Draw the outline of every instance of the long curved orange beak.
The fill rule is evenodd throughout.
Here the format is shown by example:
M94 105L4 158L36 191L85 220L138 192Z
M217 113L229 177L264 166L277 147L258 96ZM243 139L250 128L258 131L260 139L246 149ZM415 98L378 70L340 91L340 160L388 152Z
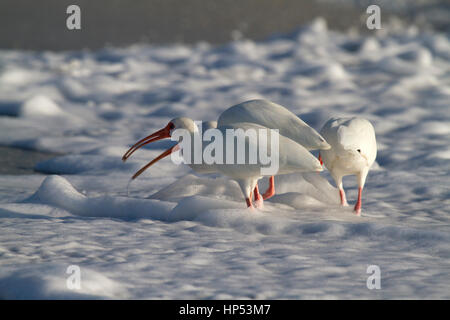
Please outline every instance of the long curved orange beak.
M169 123L166 127L140 140L136 143L123 155L122 160L124 162L137 150L147 144L166 138L170 138L170 130L174 128L172 123ZM164 152L143 167L133 175L132 179L136 178L152 165L165 157L178 150L179 148L178 143Z
M170 138L170 131L173 127L173 123L169 123L167 126L160 130L140 140L136 143L123 155L122 160L123 161L125 162L134 152L143 146L152 142L167 138Z

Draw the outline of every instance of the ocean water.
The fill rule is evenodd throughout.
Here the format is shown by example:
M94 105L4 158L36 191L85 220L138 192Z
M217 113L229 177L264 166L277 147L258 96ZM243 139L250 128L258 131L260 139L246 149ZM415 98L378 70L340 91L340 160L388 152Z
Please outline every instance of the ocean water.
M450 183L450 43L447 33L421 32L414 28L391 32L387 27L380 33L360 35L329 30L324 20L318 19L289 36L278 36L265 41L239 40L219 47L206 44L157 46L139 45L90 51L50 52L0 51L0 145L59 154L39 161L33 169L41 174L12 175L2 171L0 181L0 298L62 298L213 299L236 298L265 299L367 299L450 298ZM355 217L351 207L340 208L338 194L328 172L275 177L277 196L265 202L264 210L248 210L236 183L220 176L201 176L166 159L153 166L127 188L131 175L168 146L168 142L159 142L139 150L124 164L120 157L135 141L165 126L171 118L186 116L198 120L215 120L222 111L236 103L255 98L264 98L285 106L318 131L330 116L363 116L373 123L377 136L378 156L365 184L362 217ZM374 264L381 270L381 288L369 290L367 268ZM77 265L81 271L81 289L69 289L67 267ZM357 191L354 177L343 178L350 204L354 204ZM259 188L265 189L268 181L262 180Z

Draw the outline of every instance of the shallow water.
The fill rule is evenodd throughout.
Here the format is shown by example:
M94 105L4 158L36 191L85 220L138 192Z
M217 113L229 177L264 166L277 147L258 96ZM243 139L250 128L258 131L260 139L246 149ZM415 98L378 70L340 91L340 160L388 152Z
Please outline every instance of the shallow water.
M37 163L41 161L47 160L60 154L54 153L49 153L31 150L22 149L10 147L0 146L0 174L11 175L19 175L40 174L34 170Z

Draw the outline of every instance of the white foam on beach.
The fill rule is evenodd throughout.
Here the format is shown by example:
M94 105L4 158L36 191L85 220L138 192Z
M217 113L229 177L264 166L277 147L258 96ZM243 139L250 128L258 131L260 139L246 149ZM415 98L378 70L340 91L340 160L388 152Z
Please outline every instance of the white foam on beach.
M0 298L117 298L210 299L233 298L271 299L346 298L450 298L449 192L450 158L450 112L450 42L446 34L388 32L364 36L328 31L324 20L317 20L294 34L258 42L243 39L218 48L206 44L161 46L138 45L90 52L38 53L0 50L0 96L0 144L63 154L36 164L35 170L43 175L20 176L0 175ZM137 140L165 126L170 119L185 115L196 120L214 120L229 106L253 98L265 98L284 105L318 131L330 116L363 116L372 122L377 133L378 157L365 183L362 217L353 216L352 207L340 207L338 194L328 172L276 176L276 195L259 210L247 210L237 183L220 176L194 174L187 166L176 166L168 158L157 163L126 188L132 174L172 144L162 141L142 148L123 164L121 155ZM80 265L82 291L72 291L65 286L68 265ZM367 265L381 266L382 290L367 290ZM357 194L355 176L343 179L349 202L354 203ZM267 178L259 182L261 192L268 186Z

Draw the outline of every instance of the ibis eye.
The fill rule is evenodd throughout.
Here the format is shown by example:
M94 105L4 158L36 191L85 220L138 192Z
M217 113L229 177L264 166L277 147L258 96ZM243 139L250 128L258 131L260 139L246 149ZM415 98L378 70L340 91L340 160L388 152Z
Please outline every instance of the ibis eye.
M361 149L357 149L358 152L361 153Z
M170 130L174 129L175 126L174 125L171 121L169 124L169 128Z

